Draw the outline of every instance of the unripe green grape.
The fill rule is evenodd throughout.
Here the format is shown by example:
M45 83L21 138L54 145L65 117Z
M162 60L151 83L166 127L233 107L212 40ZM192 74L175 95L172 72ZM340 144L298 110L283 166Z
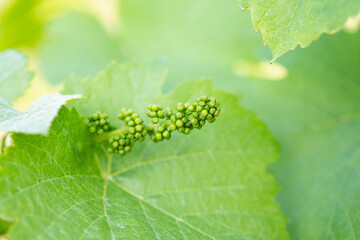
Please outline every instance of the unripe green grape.
M184 115L180 112L177 112L175 115L177 119L181 119L183 116Z
M135 138L138 139L142 137L142 134L138 132L136 133L135 134Z
M200 106L197 106L195 110L198 112L200 112L204 109Z
M193 111L195 110L195 107L192 105L191 104L188 108L188 110L192 112Z
M182 103L178 103L177 106L177 111L181 112L185 110L185 108L183 104Z
M129 146L127 146L123 149L127 152L130 152L131 151L131 147Z
M163 132L165 129L165 127L161 125L157 128L158 133L159 132Z
M176 130L180 133L183 133L185 129L184 127L181 127Z
M172 115L172 109L168 107L167 109L166 107L166 116L169 117Z
M172 122L176 122L176 116L174 115L173 114L170 118L170 119Z
M190 129L189 128L185 128L184 133L185 134L187 135L190 134Z
M159 122L159 118L152 118L152 123L157 124Z
M119 154L123 156L124 154L125 156L125 151L124 150L120 150L119 153Z
M131 120L126 124L129 126L134 126L135 124L136 123L132 120Z
M159 141L163 140L162 134L160 133L156 133L155 136L156 136L156 140Z
M155 118L157 115L155 111L151 111L150 113L150 117L153 118Z
M138 125L143 123L143 122L139 117L134 120L135 124L137 124Z
M181 120L177 120L175 124L178 128L182 127L183 126L183 122Z
M162 134L162 136L166 139L170 139L171 135L169 131L164 131Z
M129 133L134 134L135 132L135 128L133 127L129 127Z
M174 124L170 124L168 128L170 131L175 131L176 129L176 125Z
M163 111L158 111L157 113L157 117L162 118L166 117L165 116L165 115Z

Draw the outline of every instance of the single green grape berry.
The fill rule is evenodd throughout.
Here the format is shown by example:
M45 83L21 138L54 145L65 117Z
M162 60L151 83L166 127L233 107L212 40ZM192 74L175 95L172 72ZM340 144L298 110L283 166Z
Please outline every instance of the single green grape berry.
M166 111L166 116L169 117L172 115L172 109L168 107L167 106L165 113Z
M187 135L190 134L190 129L189 128L185 128L184 133L185 134Z
M146 139L144 137L140 137L138 140L140 142L142 142Z
M131 115L131 119L134 120L138 118L138 115L134 113Z
M156 105L152 105L152 106L151 110L156 112L158 110L158 106Z
M183 126L183 122L181 120L177 120L175 124L178 128L182 127Z
M208 101L208 97L204 95L204 96L201 97L201 100L205 102Z
M120 150L119 153L119 154L123 156L124 154L125 156L125 151L124 150Z
M214 108L210 108L209 111L209 113L213 115L216 111L216 109Z
M173 131L177 130L176 129L176 125L174 124L170 124L168 128L168 130Z
M106 150L110 153L113 153L115 151L111 148L109 148Z
M135 124L137 124L138 125L143 123L143 122L139 117L134 120Z
M198 112L200 112L204 109L200 106L197 106L195 110Z
M176 116L174 115L173 114L170 118L170 119L172 122L176 122Z
M131 117L127 116L124 120L126 122L127 122L131 121Z
M205 119L208 114L208 111L206 110L202 110L201 114L201 118L204 119Z
M206 104L204 101L200 101L198 102L199 106L200 106L204 107Z
M136 130L135 129L134 127L129 127L128 131L129 129L129 133L134 134Z
M163 140L162 134L160 133L156 133L155 136L157 141L159 141Z
M134 126L135 124L136 123L132 120L131 120L126 124L129 126Z
M192 112L193 111L195 110L195 107L192 105L191 104L188 108L188 110Z
M181 119L183 116L184 115L180 112L177 112L175 115L177 119Z
M170 132L166 130L166 131L163 132L162 135L165 139L170 139L171 135L171 133Z
M203 120L202 120L199 122L201 126L204 126L206 122Z
M157 113L157 117L162 118L166 117L165 116L165 113L162 111L158 111Z
M137 132L141 132L143 128L141 125L137 125L136 124L135 129Z
M191 123L194 125L198 124L198 120L195 118L191 118Z
M114 148L118 147L119 143L118 145L118 141L117 143L116 141L112 143L113 147L116 147Z
M215 117L218 117L220 113L220 111L218 109L214 114Z
M95 125L99 125L100 123L97 119L95 122Z
M189 103L185 103L184 105L185 109L188 109L191 105Z
M157 115L158 114L154 111L151 111L150 114L150 118L155 118Z
M152 118L152 123L157 124L159 122L159 118Z
M130 146L126 146L125 149L126 152L130 152L131 151L131 147Z
M148 133L149 132L145 129L143 129L142 133L142 137L143 135L145 137Z
M165 129L165 127L161 125L157 128L158 133L159 132L163 132Z
M135 138L138 139L142 137L142 134L138 132L136 133L135 134Z
M99 134L103 134L104 132L104 130L102 129L100 129L96 132Z
M216 104L214 101L210 101L208 104L208 106L211 106L209 107L214 108Z
M125 139L120 139L119 142L120 145L125 145L126 143Z
M183 133L185 129L184 127L181 127L176 130L180 133Z
M184 117L180 120L184 123L190 122L188 121L190 120L186 117Z
M182 103L178 103L177 106L177 111L181 112L185 110L185 108L183 104Z
M91 133L95 133L96 132L96 128L94 127L90 127L89 130Z

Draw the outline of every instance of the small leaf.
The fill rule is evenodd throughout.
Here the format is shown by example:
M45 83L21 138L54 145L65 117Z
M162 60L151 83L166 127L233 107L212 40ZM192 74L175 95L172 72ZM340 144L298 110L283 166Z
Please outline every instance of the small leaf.
M69 95L53 94L49 94L42 97L37 100L24 112L20 112L14 109L8 102L1 98L0 99L0 130L5 131L33 134L47 134L51 124L61 106L71 101L76 100L85 99L80 95Z
M33 74L26 70L27 58L21 53L17 51L13 50L7 50L0 53L0 97L12 103L18 97L22 95L25 89L29 88L29 83L33 76Z
M253 25L256 31L262 30L263 40L264 44L269 46L273 53L274 60L289 50L294 48L298 45L305 47L318 38L323 33L327 33L332 34L338 31L342 28L349 17L357 15L360 11L360 5L358 0L348 0L344 1L332 0L314 0L304 1L298 0L294 1L260 0L240 0L241 6L243 10L250 8Z

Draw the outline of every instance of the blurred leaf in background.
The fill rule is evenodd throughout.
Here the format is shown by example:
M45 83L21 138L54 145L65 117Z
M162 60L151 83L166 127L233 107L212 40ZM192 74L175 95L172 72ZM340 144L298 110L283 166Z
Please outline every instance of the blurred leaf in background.
M40 39L42 30L42 26L44 22L48 18L48 13L39 14L38 10L40 6L44 0L16 0L12 1L7 1L3 3L3 6L0 12L0 50L22 46L32 46Z
M41 68L46 78L52 83L61 83L72 73L83 76L87 76L91 77L95 76L98 71L105 68L112 60L118 60L122 58L119 40L110 37L96 18L88 14L79 12L68 12L57 19L47 24L44 30L44 36L39 45L40 57L39 55Z
M23 95L24 91L29 87L33 74L26 69L28 60L22 53L12 50L6 50L1 52L0 53L0 98L2 98L9 102L15 101L19 96Z
M289 77L280 81L271 81L256 79L251 79L239 82L239 87L244 97L243 103L249 108L255 110L268 125L270 129L280 141L282 151L280 161L274 164L271 169L283 189L278 195L278 199L285 213L290 219L289 229L293 239L360 239L360 233L360 147L360 67L360 33L353 34L339 33L335 36L324 36L318 41L306 49L300 49L288 54L279 60L289 70Z
M251 26L250 16L242 13L236 1L199 0L195 1L189 0L174 0L170 1L154 0L147 1L137 0L121 1L120 10L121 10L123 46L125 57L164 57L168 59L168 65L170 69L170 78L164 89L168 89L178 81L184 78L211 77L215 79L215 84L223 85L223 81L231 81L238 78L233 73L233 64L240 59L250 63L265 59L270 59L271 54L268 48L264 47L260 35L255 33Z

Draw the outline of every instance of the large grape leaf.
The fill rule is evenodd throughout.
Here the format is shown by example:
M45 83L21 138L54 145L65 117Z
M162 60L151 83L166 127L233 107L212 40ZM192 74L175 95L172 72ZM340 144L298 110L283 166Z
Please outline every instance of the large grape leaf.
M1 98L0 99L0 130L3 131L18 132L32 134L47 134L49 130L51 124L53 120L56 116L61 106L68 102L83 99L85 98L78 94L74 95L48 94L48 95L43 96L34 102L29 108L29 109L23 112L20 112L13 108L8 102Z
M133 0L129 1L121 1L120 12L121 10L122 44L126 57L163 57L168 60L167 66L170 70L169 80L165 84L165 88L169 89L182 79L192 79L202 77L212 77L216 87L222 87L224 81L230 82L239 78L233 74L233 64L239 60L243 60L251 63L271 58L271 53L268 48L263 46L261 37L253 31L249 17L244 14L239 14L239 9L236 1L202 0L173 0L169 1L157 0Z
M254 79L242 83L244 98L243 103L250 108L255 109L279 140L282 149L281 160L271 168L282 187L278 199L282 208L290 219L289 229L293 239L360 239L360 134L360 33L352 35L340 33L335 36L324 36L307 49L298 51L285 56L280 60L289 70L289 78L276 82Z
M124 106L144 112L148 103L166 103L172 105L177 101L192 101L196 96L205 94L218 96L224 109L216 123L206 126L200 131L193 131L190 136L174 134L171 141L157 144L147 141L138 145L124 158L107 155L93 145L84 121L75 110L62 109L51 127L49 137L15 134L13 138L15 146L7 149L7 154L0 158L0 215L17 219L8 232L10 239L288 239L285 229L286 220L273 199L278 188L272 177L265 170L268 164L276 159L278 148L265 126L251 113L238 105L236 98L221 91L214 91L209 80L185 82L167 95L161 95L161 84L164 79L164 71L158 69L152 72L140 63L126 63L112 66L96 78L66 83L65 92L69 94L74 91L83 94L88 94L89 102L76 104L81 114L87 115L95 111L104 110L113 116Z
M15 99L23 94L24 90L28 88L30 84L29 83L33 76L33 74L26 69L27 62L27 58L21 53L14 50L7 50L0 53L0 97L12 103Z
M110 37L97 20L93 17L84 13L74 12L67 12L67 13L45 25L42 39L39 43L39 58L41 67L45 76L53 84L64 82L68 76L72 73L85 76L94 77L98 71L105 68L112 60L118 60L122 57L118 41L114 38Z
M348 17L357 15L360 11L360 4L358 0L348 0L344 1L332 0L311 0L307 1L295 0L284 0L280 1L276 0L240 0L241 6L243 10L250 8L253 25L256 31L262 30L264 44L269 46L273 53L274 60L289 50L295 48L298 44L302 47L306 47L323 33L334 33L340 30L345 23Z

